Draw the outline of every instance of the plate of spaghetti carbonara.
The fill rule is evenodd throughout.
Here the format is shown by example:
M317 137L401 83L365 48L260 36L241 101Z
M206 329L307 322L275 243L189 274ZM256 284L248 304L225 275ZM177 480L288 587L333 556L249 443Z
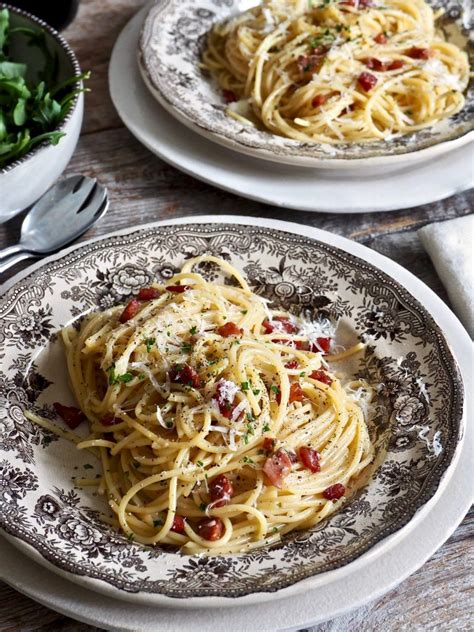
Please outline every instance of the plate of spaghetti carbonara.
M21 549L91 589L157 604L185 598L194 604L262 600L326 571L363 562L360 555L409 523L417 510L428 502L449 473L462 433L463 386L456 362L433 316L402 285L370 263L326 242L323 230L309 236L288 224L278 226L241 218L224 223L203 217L193 223L143 227L103 238L55 256L12 284L0 301L2 407L0 413L0 526Z
M405 154L432 147L447 140L463 142L472 125L472 97L467 94L471 76L466 34L461 25L455 26L444 7L433 8L428 1L382 0L264 0L251 8L245 3L238 3L227 17L203 8L187 27L179 9L159 3L152 10L143 30L140 54L142 73L147 83L162 104L185 123L234 149L283 162L319 165L318 160L380 158L387 154ZM192 45L185 29L198 29L199 22L203 32ZM165 30L178 36L173 52Z

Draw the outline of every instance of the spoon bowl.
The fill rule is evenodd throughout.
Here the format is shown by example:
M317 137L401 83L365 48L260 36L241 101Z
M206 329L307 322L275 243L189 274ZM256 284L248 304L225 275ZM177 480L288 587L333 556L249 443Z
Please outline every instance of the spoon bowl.
M0 251L0 274L17 262L28 257L43 256L54 252L72 242L84 233L99 219L105 214L108 208L108 198L107 189L92 178L76 174L58 182L45 193L32 207L23 221L21 229L21 237L19 243Z

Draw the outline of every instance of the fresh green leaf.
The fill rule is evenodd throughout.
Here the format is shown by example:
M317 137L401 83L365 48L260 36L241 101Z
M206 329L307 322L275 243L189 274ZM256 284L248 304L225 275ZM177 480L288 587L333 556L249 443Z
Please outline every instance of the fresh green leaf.
M0 168L21 157L33 148L44 141L54 145L58 143L65 134L57 129L68 114L78 93L87 91L79 83L88 78L90 73L70 77L58 83L59 59L57 52L49 50L47 34L43 30L26 27L10 28L8 10L4 9L0 11ZM40 63L39 80L35 83L27 81L28 69L23 60L9 58L7 52L12 36L25 38L28 46L36 48L35 56Z
M1 53L6 43L8 38L9 18L9 12L6 8L0 11L0 53Z
M20 98L17 103L13 111L13 120L15 124L20 127L24 125L26 121L27 116L26 111L26 99Z
M26 64L7 61L0 61L0 76L6 79L24 78L26 73Z
M146 346L147 352L150 352L152 348L156 341L156 339L154 338L146 338L144 341Z

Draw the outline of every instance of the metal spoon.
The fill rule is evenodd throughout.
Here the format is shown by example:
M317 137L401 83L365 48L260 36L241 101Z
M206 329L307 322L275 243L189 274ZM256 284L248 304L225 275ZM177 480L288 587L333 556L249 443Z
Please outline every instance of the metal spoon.
M98 183L95 179L84 176L71 176L57 183L42 196L33 206L22 222L20 243L0 250L0 274L16 263L26 258L44 256L54 252L75 240L105 214L108 208L108 200L107 189Z

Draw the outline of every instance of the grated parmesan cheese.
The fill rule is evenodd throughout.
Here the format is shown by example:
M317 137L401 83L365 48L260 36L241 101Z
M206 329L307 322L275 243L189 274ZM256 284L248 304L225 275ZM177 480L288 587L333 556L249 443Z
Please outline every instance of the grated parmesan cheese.
M431 58L422 65L424 71L430 74L433 78L435 85L441 86L445 86L452 89L462 91L464 88L463 84L459 77L449 72L449 70L445 64L439 59Z
M234 382L225 379L221 379L218 383L219 387L219 393L220 399L224 402L228 402L233 403L235 396L240 389Z

